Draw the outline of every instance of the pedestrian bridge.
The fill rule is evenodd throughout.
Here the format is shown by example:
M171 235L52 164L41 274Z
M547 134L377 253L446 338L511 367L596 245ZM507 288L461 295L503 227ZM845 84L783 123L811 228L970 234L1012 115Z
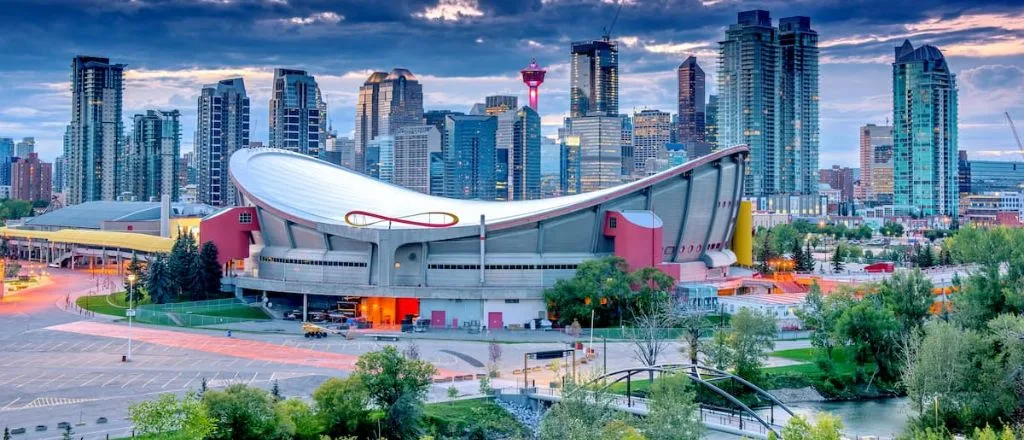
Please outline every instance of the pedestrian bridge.
M507 388L499 390L497 398L509 401L525 402L534 405L540 404L548 406L570 396L581 397L598 405L640 416L648 416L650 399L633 396L633 376L644 378L667 374L683 374L695 384L695 392L699 405L699 418L709 430L750 438L767 439L770 432L781 438L781 426L775 423L775 407L779 408L785 415L792 416L793 412L769 393L742 378L723 371L703 366L670 364L650 367L639 367L611 372L569 391L556 388L531 387L527 388ZM626 394L608 392L613 385L626 382ZM752 401L758 404L748 405L733 394L746 395L748 403Z

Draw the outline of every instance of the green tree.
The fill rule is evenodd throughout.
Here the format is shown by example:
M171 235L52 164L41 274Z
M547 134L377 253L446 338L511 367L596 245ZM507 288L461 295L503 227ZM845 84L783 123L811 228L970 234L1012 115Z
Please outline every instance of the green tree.
M171 279L177 296L182 297L193 292L191 289L197 286L196 280L200 278L196 271L198 270L197 258L197 247L195 237L189 230L179 234L172 248L168 261L168 266Z
M810 340L812 346L824 352L828 359L832 360L834 348L842 342L836 339L835 329L839 318L849 306L853 304L852 294L848 287L844 286L826 297L821 292L820 286L814 281L806 298L806 306L793 311L805 326L811 329Z
M833 255L831 260L833 272L840 272L844 270L843 257L841 246L837 245L834 250Z
M134 253L127 268L127 275L129 276L134 275L134 290L135 288L134 296L136 300L140 300L143 296L142 291L146 289L140 289L140 287L144 287L144 283L146 278L145 268ZM129 281L126 275L124 282L125 296L126 303L133 283Z
M599 397L595 400L584 397L587 393L581 392L575 392L575 385L569 383L567 387L562 400L554 405L544 414L539 427L539 439L544 440L611 440L616 437L609 437L617 432L626 431L621 425L630 425L617 411L609 407L609 402ZM609 432L603 433L606 426Z
M161 435L170 440L194 440L208 438L215 429L214 422L209 415L199 396L193 392L188 392L180 399L171 393L161 394L157 399L134 403L129 406L129 417L136 432L142 435Z
M70 425L66 425L63 430L62 436L62 440L73 440L73 435L74 433Z
M711 342L704 345L704 351L707 358L706 362L714 368L721 370L725 370L732 364L733 354L729 342L729 338L730 334L728 330L722 329L718 329L713 333Z
M757 261L757 271L764 274L771 274L771 268L769 262L777 258L778 254L774 246L773 235L773 230L761 228L756 232L754 239L754 250Z
M277 380L275 379L272 384L271 391L270 389L271 396L276 400L274 401L279 401L283 400L280 390L279 384Z
M203 294L216 293L220 291L221 281L223 274L221 267L218 261L218 249L212 241L208 241L203 244L198 257L199 265L201 269L200 274L200 283Z
M910 340L904 350L904 364L902 378L913 408L920 416L917 421L917 426L945 428L961 431L1007 418L1015 406L1016 400L1011 387L1006 384L1008 367L995 349L994 341L980 331L961 328L953 324L942 322L933 322L925 327L924 337ZM939 426L934 425L936 412L938 416Z
M557 281L554 286L545 290L544 295L549 310L555 315L558 322L563 325L568 325L575 321L590 324L592 310L594 313L595 327L602 327L613 325L617 326L624 317L627 296L631 294L628 266L623 258L617 257L607 257L580 263L574 277Z
M158 254L150 264L146 272L145 285L145 289L149 294L151 302L157 304L167 303L173 299L175 290L166 258L163 254Z
M804 271L802 266L804 258L803 253L803 248L799 241L794 241L790 249L790 258L794 264L794 269L799 272Z
M735 371L735 374L749 380L758 378L761 369L768 352L774 348L774 340L777 335L777 326L774 318L766 314L746 308L743 308L738 312L730 317L730 329L726 341L728 349L728 356Z
M953 308L956 312L954 316L957 322L965 327L979 329L983 328L988 321L1003 313L1021 313L1024 302L1024 278L1015 278L1017 270L1016 266L1023 260L1009 261L1009 270L1004 274L1000 265L984 265L963 281L960 291L953 296Z
M365 386L358 377L353 376L348 378L330 378L323 382L313 393L316 413L322 425L331 437L338 437L348 435L361 435L368 432L369 414L367 409L369 402L369 396Z
M318 440L324 431L324 428L319 417L309 405L303 401L298 399L291 398L278 402L278 411L291 421L295 427L294 432L294 439L299 440Z
M705 427L698 415L698 407L689 377L684 373L661 376L651 387L648 407L649 413L641 425L644 435L651 440L695 440L703 438Z
M878 375L884 378L892 378L897 345L898 341L897 335L899 324L893 312L881 304L881 300L875 295L869 295L845 310L836 323L836 334L841 340L853 344L855 351L855 359L859 366L874 361Z
M210 438L216 440L242 440L291 439L295 432L295 427L291 420L276 406L273 397L266 391L243 384L233 384L223 391L209 390L203 395L202 400L215 424L216 428Z
M647 440L648 438L641 433L636 427L630 425L626 420L616 419L608 423L602 427L597 440Z
M803 416L799 415L791 418L783 428L782 433L782 437L787 440L840 440L844 438L842 433L843 425L842 420L838 417L825 412L817 414L813 423L809 421Z
M434 366L424 360L411 360L404 358L394 346L386 346L380 351L366 353L357 360L355 375L366 387L370 401L384 412L382 423L385 437L398 440L418 438L421 432L420 421L422 414L422 406L436 370Z
M885 306L891 310L899 322L901 335L910 335L917 331L930 315L930 308L934 301L933 289L934 285L920 270L916 269L912 272L897 272L877 286L878 294Z
M3 432L2 439L3 440L11 440L11 435L8 427L5 427Z
M798 270L802 272L813 272L815 267L813 252L811 247L811 243L809 241L806 243L805 250L801 254L802 259L798 261Z

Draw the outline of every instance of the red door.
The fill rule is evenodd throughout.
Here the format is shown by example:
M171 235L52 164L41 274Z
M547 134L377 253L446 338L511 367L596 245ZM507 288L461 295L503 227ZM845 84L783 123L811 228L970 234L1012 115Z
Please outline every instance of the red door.
M502 312L489 312L488 317L487 328L492 330L499 329L503 329L503 316Z
M436 328L444 328L445 324L446 314L444 310L440 311L434 310L436 311L431 311L431 327Z

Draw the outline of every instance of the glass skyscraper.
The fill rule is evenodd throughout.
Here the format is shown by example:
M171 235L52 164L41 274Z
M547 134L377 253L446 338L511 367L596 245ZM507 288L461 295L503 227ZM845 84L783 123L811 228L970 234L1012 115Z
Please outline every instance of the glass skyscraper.
M778 174L780 192L792 195L818 195L819 115L819 69L818 34L810 28L810 17L798 17L781 18L779 25L779 47L781 63L779 86L779 121L777 125L780 134L778 163L780 167Z
M0 185L11 186L11 160L14 153L15 145L12 138L0 138Z
M204 85L197 102L197 126L195 136L195 146L197 166L197 202L217 206L231 206L241 203L230 179L228 171L229 157L237 150L248 147L250 134L250 100L247 96L243 79L239 78L220 80L217 84Z
M605 40L572 42L571 47L570 82L570 117L579 117L591 115L618 116L618 50L616 42Z
M718 112L719 146L727 147L746 143L750 149L749 166L744 187L746 195L754 197L774 195L779 191L779 169L778 134L776 129L778 105L779 51L777 30L773 27L768 10L739 12L737 24L730 25L726 32L725 40L719 43L718 90L719 107Z
M578 137L578 153L569 155L578 159L578 164L572 163L568 164L569 169L579 168L579 191L583 193L612 187L622 182L621 172L622 162L622 119L617 116L595 116L575 118L570 118L565 134L569 136Z
M441 139L440 133L434 126L428 125L401 127L395 134L394 153L394 167L392 183L426 194L430 194L430 156L432 152L439 152Z
M709 95L706 108L705 119L705 141L708 143L711 150L716 150L718 147L718 95Z
M688 145L698 141L703 142L705 138L705 115L706 111L705 96L705 75L703 70L699 65L695 57L690 56L677 68L678 102L678 129L676 141Z
M422 125L424 116L422 86L414 75L407 69L396 68L389 72L373 72L360 88L357 100L355 130L355 161L357 165L368 163L364 156L369 143L379 136L393 136L400 128ZM356 171L366 172L365 168Z
M933 46L925 45L915 49L908 40L895 49L895 59L892 65L893 79L894 204L915 210L922 215L944 215L956 218L959 209L958 162L957 95L956 80L939 49Z
M124 143L124 130L122 117L124 64L111 64L108 58L84 56L76 56L71 63L72 115L70 127L70 141L64 155L67 162L67 171L66 205L98 200L115 200L119 193L118 182L122 173L120 169L122 162L120 157Z
M665 157L665 145L671 142L671 117L669 113L656 110L643 110L634 114L632 120L633 130L632 134L633 146L632 151L633 163L631 174L642 176L646 175L650 171L656 171L659 167L649 167L647 162Z
M541 195L540 187L541 169L541 128L540 117L535 110L527 105L514 112L512 145L510 150L509 179L509 195L511 200L526 200L539 199Z
M445 148L445 177L446 197L464 199L495 200L495 171L497 118L493 116L469 115L447 115L445 127L447 132L446 139L448 144Z
M166 111L150 110L143 114L136 114L133 119L134 125L133 140L125 161L125 177L124 194L125 198L141 201L159 201L163 195L168 195L173 202L178 200L180 164L180 112L176 110Z
M269 131L269 146L312 156L318 158L325 139L324 105L316 79L303 70L275 69L272 96L269 103L270 116Z
M967 178L970 187L965 191L959 192L969 192L975 194L982 194L988 192L1019 192L1024 191L1024 162L1013 162L978 160L967 160Z

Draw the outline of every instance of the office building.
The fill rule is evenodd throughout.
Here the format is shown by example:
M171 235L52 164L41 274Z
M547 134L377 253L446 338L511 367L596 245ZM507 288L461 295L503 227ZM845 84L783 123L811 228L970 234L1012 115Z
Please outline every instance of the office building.
M894 176L894 201L895 205L908 206L922 216L942 215L956 218L959 208L958 162L957 93L956 80L941 52L935 46L925 45L916 49L908 40L894 49L895 57L893 64L893 112Z
M890 144L879 144L874 147L873 160L871 166L871 200L881 204L892 204L894 199L893 169L893 146L890 140ZM862 169L861 178L863 179L865 174Z
M810 17L798 17L781 18L778 31L780 60L778 100L779 106L777 110L780 119L776 125L780 135L778 147L779 156L777 163L780 168L778 175L780 193L792 195L816 195L818 191L819 121L819 69L818 34L811 28ZM844 192L843 197L853 196Z
M485 97L485 115L497 116L508 111L518 109L518 100L516 96L506 95L494 95Z
M50 202L52 194L52 164L40 161L37 153L31 151L26 158L17 157L12 164L12 172L11 198L33 202L38 201Z
M378 106L380 83L388 76L387 72L373 72L359 89L356 110L356 118L354 130L354 138L355 146L353 154L357 172L365 172L365 151L369 142L379 134L379 125L380 120Z
M1019 192L1024 191L1024 162L1012 161L967 160L967 177L969 184L967 191L957 191L963 193L981 194L995 192Z
M124 144L124 130L122 118L124 64L113 64L106 58L83 56L76 56L71 63L72 115L70 127L70 144L64 155L67 161L67 175L66 204L71 205L89 201L106 200L115 200L120 192L117 185L121 171L121 150Z
M12 138L0 138L0 186L11 186L11 165L15 150L15 144Z
M969 160L967 150L958 150L958 185L960 194L971 193L971 177Z
M513 110L493 115L497 117L497 127L495 137L495 200L505 201L510 200L509 187L509 167L510 167L514 133L514 126L516 119L516 111Z
M448 132L445 128L445 123L447 115L464 115L465 113L448 110L432 110L424 113L424 121L426 125L434 126L440 132L441 138L441 150L436 152L431 152L430 178L431 182L430 186L432 195L442 196L445 194L444 173L445 168L444 159L444 150L448 144L447 139Z
M399 128L422 125L424 116L422 86L414 75L407 69L396 68L389 72L373 72L360 88L357 100L355 130L354 135L355 141L353 159L358 167L373 162L366 157L368 144L379 136L392 136ZM356 171L371 174L364 168L357 168Z
M628 115L619 115L622 121L621 130L621 166L620 175L624 178L628 179L633 173L635 167L634 158L633 133L633 119Z
M433 125L422 125L418 126L403 127L397 130L394 137L393 168L392 183L424 194L430 194L430 154L441 151L440 143L441 139L440 133Z
M709 95L705 115L705 140L708 144L710 150L715 151L718 147L718 95Z
M63 155L56 157L52 165L52 174L51 191L57 193L63 193L64 189L65 175L65 160Z
M582 193L582 180L581 157L580 147L581 145L580 136L576 135L571 135L566 132L559 135L560 143L560 173L559 184L561 195L573 195Z
M705 75L703 70L698 64L695 56L690 56L677 68L678 104L678 127L675 141L689 145L699 141L704 142L706 137L705 116L706 111L705 94Z
M387 135L383 135L378 137L368 143L365 156L366 161L365 166L366 174L372 177L390 183L393 176L394 166L394 148L395 140L394 136Z
M578 153L573 156L578 163L569 162L567 166L571 169L579 168L579 180L578 187L580 192L584 193L612 187L622 182L621 172L622 162L622 118L615 116L595 116L575 118L569 118L567 135L578 137ZM634 138L637 131L634 127Z
M574 118L593 115L610 116L618 116L618 95L619 91L618 64L618 48L616 42L607 40L594 40L590 41L572 42L571 47L570 80L570 117Z
M275 69L272 97L269 102L270 113L269 126L269 147L288 150L315 157L319 156L325 138L326 122L325 105L322 100L319 88L315 78L303 70L285 69Z
M891 153L892 139L892 127L868 124L860 128L860 149L859 153L860 173L859 184L855 191L855 199L862 201L874 200L873 182L875 182L873 170L876 159L876 151L879 147L888 146ZM880 165L885 166L885 157ZM891 156L888 161L891 166Z
M827 184L832 189L839 191L840 201L845 202L853 200L854 194L854 183L855 181L853 169L846 167L841 167L833 164L832 168L824 169L819 169L819 178L817 183Z
M166 111L150 110L143 114L137 114L133 116L134 129L130 148L126 154L124 167L125 175L122 199L129 201L160 201L163 195L169 196L172 201L177 201L179 196L180 152L180 112L176 110Z
M446 196L450 198L463 199L495 200L496 176L495 178L496 167L495 163L496 151L495 145L497 126L497 118L492 116L476 115L447 115L445 128L448 133L446 137L448 144L444 149L445 165L445 178Z
M35 152L35 141L33 137L25 137L15 145L15 154L18 158L27 159L31 153Z
M509 149L508 186L509 200L532 200L540 198L541 157L541 131L540 116L530 107L523 107L516 111L509 112L513 115L512 134L512 141Z
M230 180L228 170L230 155L240 149L249 147L250 131L250 103L242 77L222 80L215 84L204 85L197 101L197 122L194 147L196 152L191 156L195 173L195 183L197 187L197 202L215 206L233 206L241 203L237 196L237 192Z
M633 130L632 134L633 146L633 161L632 174L639 176L649 175L651 170L657 170L657 166L650 167L647 162L665 157L665 145L671 142L671 117L669 113L656 110L643 110L634 114L632 120Z

